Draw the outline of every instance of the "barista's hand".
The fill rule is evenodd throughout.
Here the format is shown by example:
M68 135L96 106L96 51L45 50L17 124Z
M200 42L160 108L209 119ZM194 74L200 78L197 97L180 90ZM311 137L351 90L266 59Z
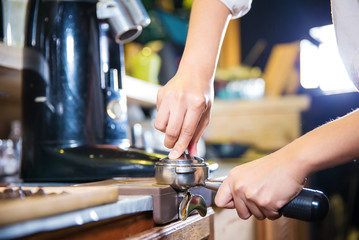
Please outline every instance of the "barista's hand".
M280 156L277 152L249 163L238 166L231 170L228 176L219 189L215 199L215 202L218 207L229 208L236 208L238 216L243 219L247 219L252 215L261 220L266 218L275 219L279 217L278 210L295 197L301 190L305 182L305 173L294 163L287 158L290 156Z
M157 106L158 112L154 123L155 128L165 133L165 138L164 145L168 148L172 148L168 158L173 159L177 159L187 148L190 154L197 155L197 144L204 130L209 123L211 107L213 102L213 84L211 80L202 78L206 74L195 74L194 71L179 72L163 87L159 91L157 97Z

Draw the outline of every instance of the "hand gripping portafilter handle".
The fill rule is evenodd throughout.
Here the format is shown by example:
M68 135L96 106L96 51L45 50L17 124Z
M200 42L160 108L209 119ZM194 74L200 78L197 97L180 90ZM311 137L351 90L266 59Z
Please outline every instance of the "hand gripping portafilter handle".
M300 220L312 222L322 220L326 215L329 209L329 203L328 199L324 193L320 191L306 188L303 188L299 194L282 208L280 209L280 213L284 215L285 217L292 218ZM206 180L205 183L205 187L212 190L217 191L223 181Z
M301 192L293 199L280 209L280 213L282 213L285 217L294 218L300 220L312 222L322 220L325 218L329 209L329 203L328 199L324 193L320 191L306 188L303 188Z

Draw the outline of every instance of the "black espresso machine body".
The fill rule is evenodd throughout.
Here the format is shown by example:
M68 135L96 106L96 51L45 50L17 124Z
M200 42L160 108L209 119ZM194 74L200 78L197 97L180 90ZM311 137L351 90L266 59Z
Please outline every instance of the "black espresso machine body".
M129 148L130 143L128 133L127 110L126 97L122 88L122 80L124 76L123 39L134 37L141 28L137 26L131 28L116 40L109 16L99 16L99 2L92 0L79 0L75 1L65 0L34 0L29 2L27 17L24 54L24 67L22 79L23 133L21 177L25 181L68 181L73 182L97 180L121 176L154 176L154 164L162 155L150 154L137 150Z

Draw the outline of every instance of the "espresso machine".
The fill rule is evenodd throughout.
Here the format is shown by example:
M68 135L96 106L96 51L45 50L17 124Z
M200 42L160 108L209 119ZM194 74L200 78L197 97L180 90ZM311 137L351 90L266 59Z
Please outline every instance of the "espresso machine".
M126 96L122 87L122 80L124 76L124 67L123 44L136 38L150 22L149 18L140 0L33 0L28 3L22 78L22 114L23 132L21 178L28 182L54 181L59 182L83 182L118 177L145 177L154 176L154 162L164 156L160 154L152 154L136 149L131 149L128 129Z

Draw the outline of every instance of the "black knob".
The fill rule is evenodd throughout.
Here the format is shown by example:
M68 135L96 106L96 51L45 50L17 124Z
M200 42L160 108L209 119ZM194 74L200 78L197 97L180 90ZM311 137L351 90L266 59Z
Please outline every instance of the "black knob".
M329 203L328 199L324 193L320 191L306 188L303 188L301 192L293 199L289 202L282 208L281 207L280 211L285 217L294 218L300 220L313 222L316 221L323 220L327 214L329 207Z

